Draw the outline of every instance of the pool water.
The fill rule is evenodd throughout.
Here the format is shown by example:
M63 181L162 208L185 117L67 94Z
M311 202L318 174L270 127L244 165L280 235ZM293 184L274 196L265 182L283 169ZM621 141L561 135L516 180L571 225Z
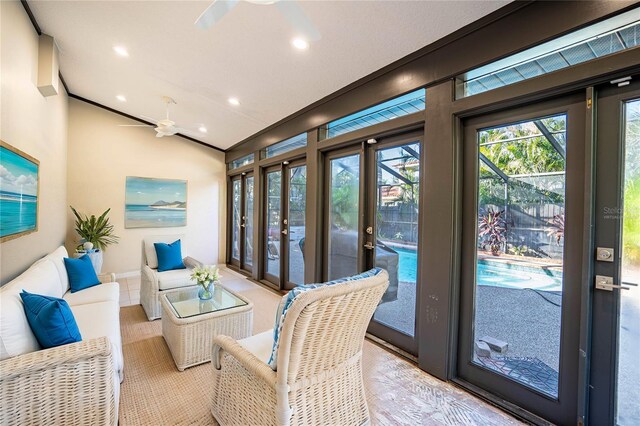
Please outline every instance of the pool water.
M562 277L537 268L525 268L519 269L511 268L497 264L493 264L486 262L479 262L477 268L477 279L478 285L520 289L526 288L547 291L562 291ZM404 248L393 248L399 255L399 282L411 282L415 283L417 280L417 251Z

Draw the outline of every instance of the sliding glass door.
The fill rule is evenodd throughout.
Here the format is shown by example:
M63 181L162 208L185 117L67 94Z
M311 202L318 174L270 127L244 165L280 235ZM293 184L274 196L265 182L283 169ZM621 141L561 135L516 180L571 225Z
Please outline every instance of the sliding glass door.
M230 250L229 263L249 273L252 271L253 263L253 232L254 178L252 174L243 174L231 178L231 195L232 213L230 235L231 233L229 252Z
M457 371L460 379L558 424L575 424L577 408L580 300L585 289L583 283L583 263L584 169L585 165L584 130L585 103L583 95L560 99L471 119L465 122L464 145L463 217L461 275L461 305Z
M374 139L362 145L361 149L335 152L327 155L326 185L327 219L325 226L326 248L326 279L331 280L352 275L375 266L388 270L390 280L389 287L374 314L368 332L412 354L417 354L416 325L416 310L420 279L418 263L418 236L420 187L421 141L419 137L404 137Z
M623 87L606 87L599 91L598 99L596 180L595 255L592 333L589 424L600 425L640 425L640 368L637 361L640 347L640 85L632 80L631 84Z
M264 279L278 289L290 289L297 285L304 284L304 251L305 229L306 185L306 166L300 162L292 163L288 163L265 169L265 216Z

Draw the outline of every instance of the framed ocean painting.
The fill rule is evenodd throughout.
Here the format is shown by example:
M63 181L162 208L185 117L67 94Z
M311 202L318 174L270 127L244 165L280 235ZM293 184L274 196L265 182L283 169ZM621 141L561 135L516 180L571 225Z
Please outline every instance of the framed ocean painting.
M179 180L137 177L127 176L126 180L125 197L125 228L147 228L176 227L187 226L187 180Z
M18 149L0 140L0 243L38 231L39 161Z

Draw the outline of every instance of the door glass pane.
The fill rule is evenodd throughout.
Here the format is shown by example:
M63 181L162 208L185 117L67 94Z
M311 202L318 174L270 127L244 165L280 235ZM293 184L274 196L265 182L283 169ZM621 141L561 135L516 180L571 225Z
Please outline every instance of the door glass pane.
M304 284L304 254L306 193L306 166L291 168L289 172L289 210L288 214L289 244L289 281L295 284L300 285Z
M622 262L621 278L622 284L631 289L618 292L621 298L620 305L619 352L617 378L617 415L616 424L621 425L640 425L640 369L637 360L640 349L640 287L640 231L640 99L626 103L624 135L625 148L624 163L622 236Z
M233 205L232 220L232 236L231 234L232 241L231 254L233 259L239 260L240 256L239 240L240 232L240 219L241 197L241 180L234 180L232 184L232 201Z
M252 266L253 246L253 222L254 200L254 179L252 175L246 178L245 185L245 218L244 222L246 226L245 227L244 261L244 265L248 266Z
M389 271L390 283L374 315L374 320L413 337L415 330L415 315L417 276L419 185L420 163L419 156L421 144L416 143L382 150L376 152L376 195L377 199L376 210L376 228L375 265Z
M360 250L358 246L359 198L360 174L360 156L358 154L330 160L329 212L328 233L328 279L331 280L352 275L358 273L358 259Z
M562 114L483 130L478 133L479 155L477 230L477 257L475 291L473 358L475 363L554 398L558 396L558 379L562 305L565 199L566 115Z
M280 212L281 208L281 171L274 171L266 174L267 196L267 217L266 236L265 240L266 244L265 252L266 260L266 271L270 274L276 277L280 277L280 258L281 216Z

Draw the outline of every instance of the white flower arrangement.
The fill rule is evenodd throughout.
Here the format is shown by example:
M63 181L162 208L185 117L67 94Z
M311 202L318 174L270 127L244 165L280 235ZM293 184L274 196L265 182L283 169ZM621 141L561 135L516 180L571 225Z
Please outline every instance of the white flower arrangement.
M202 267L198 267L194 268L190 278L194 281L199 285L203 287L203 289L207 290L209 285L210 284L219 280L221 276L216 266L206 266Z

